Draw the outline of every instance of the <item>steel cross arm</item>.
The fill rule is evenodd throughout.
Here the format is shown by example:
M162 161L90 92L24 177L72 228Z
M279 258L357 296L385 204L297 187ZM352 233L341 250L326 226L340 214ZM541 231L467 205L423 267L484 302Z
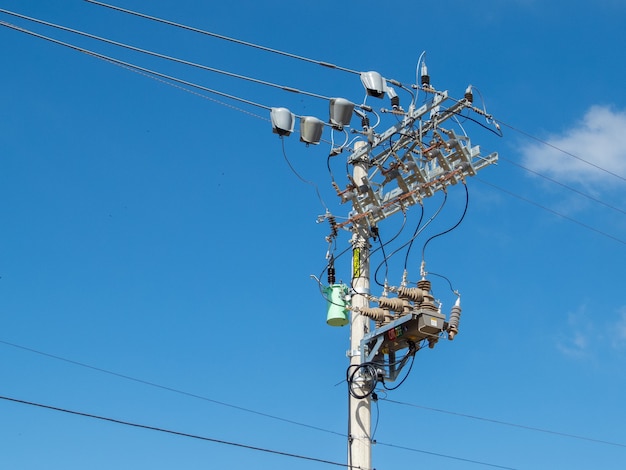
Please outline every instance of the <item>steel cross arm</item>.
M374 136L374 141L368 145L356 150L349 159L347 163L351 163L368 160L367 156L371 149L376 147L389 138L399 132L403 129L412 125L417 120L427 113L432 109L440 104L448 98L448 92L444 91L436 94L430 102L423 105L416 110L412 111L410 110L402 121L396 124L381 134Z
M469 103L465 100L457 102L451 107L439 114L424 122L419 131L420 134L425 134L439 126L439 124L459 113L463 109L469 106ZM390 148L382 151L371 158L371 162L376 165L383 164L391 153L398 151L413 143L412 149L418 144L415 134L403 134L401 138ZM414 118L410 123L411 125L419 118ZM395 132L386 137L389 138L397 132ZM390 131L388 131L380 136L386 135ZM405 129L404 125L401 129Z

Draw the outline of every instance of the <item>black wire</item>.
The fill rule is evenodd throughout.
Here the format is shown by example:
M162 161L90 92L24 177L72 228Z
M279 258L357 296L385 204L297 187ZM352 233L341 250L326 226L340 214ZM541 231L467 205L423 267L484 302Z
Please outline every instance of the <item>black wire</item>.
M238 44L264 51L307 62L322 66L328 68L359 75L361 72L341 66L322 61L309 58L291 53L230 37L190 26L138 12L93 0L86 0L87 2L114 10L120 12L146 19L178 28Z
M503 137L503 133L502 133L501 129L496 128L495 130L491 127L486 125L478 120L473 118L468 115L463 115L462 112L456 111L449 109L442 110L442 114L453 114L462 117L475 123L487 130L493 133L499 137Z
M383 252L384 257L383 261L380 263L374 273L374 280L376 284L380 287L385 288L387 283L388 277L388 266L387 259L388 259L384 253ZM384 283L381 283L378 279L378 273L380 269L384 264L385 266L385 279Z
M252 410L237 406L221 402L205 397L164 386L110 371L54 355L0 340L0 343L52 358L97 371L158 388L196 398L237 409L243 411L252 413L292 424L303 426L312 429L334 434L343 437L348 437L348 435L309 425L281 418ZM380 445L418 452L431 454L433 453L427 451L377 442ZM561 434L566 436L589 440L607 444L616 445L626 447L626 445L584 438L576 436ZM492 420L466 415L470 417L512 426L526 427L510 423L500 422ZM388 400L383 397L382 399L399 404L418 407L418 406L405 403ZM457 457L441 454L432 454L442 457L447 458L457 459ZM452 414L459 414L443 410L430 409L432 410ZM539 431L550 432L541 429L527 428ZM351 468L349 464L347 468Z
M332 465L345 467L345 463L335 462L318 458L264 448L228 441L196 435L147 425L140 424L102 416L52 406L3 396L0 396L0 399L13 402L46 409L109 422L149 430L190 438L205 441L263 452L312 461ZM360 469L363 467L350 467Z
M435 276L444 279L448 284L451 291L456 295L457 295L457 291L453 288L452 282L445 276L437 273L431 272L429 270L428 275L431 276Z
M507 470L518 470L512 467L498 465L464 458L433 452L423 450L404 446L401 446L389 443L379 442L377 440L377 445L378 445L420 453L429 455L451 459L485 466Z
M376 416L374 427L372 433L371 431L370 440L373 443L375 443L375 434L376 434L379 423L380 417L380 412L378 400L378 396L374 391L372 394L372 400L375 404Z
M422 249L422 262L425 258L425 251L428 244L434 239L440 236L447 234L455 229L461 224L464 219L468 209L469 201L469 193L466 182L463 182L463 186L465 190L466 198L465 206L461 217L457 223L450 228L442 232L432 236L426 241Z
M0 340L0 343L9 346L68 363L120 378L189 397L198 399L219 405L273 419L287 423L345 437L345 434L283 418L243 407L216 400L211 398L155 383L94 366L84 363L19 345L2 340Z
M269 107L249 100L215 90L184 80L152 70L126 62L68 43L46 36L34 32L0 20L0 25L58 45L60 45L122 67L131 69L141 73L149 74L155 77L202 90L223 97L248 104L254 106L269 110Z
M409 255L414 242L417 236L424 214L424 209L423 205L420 204L421 208L421 215L410 242L407 251L405 258L404 267L405 272L407 268Z
M382 381L383 386L387 391L395 390L398 388L405 382L409 375L412 369L413 365L415 361L415 354L413 353L408 357L412 357L412 359L410 363L409 368L404 376L401 381L392 387L388 387L384 381ZM406 355L405 358L407 357Z
M424 207L420 204L422 211L421 216L413 236L411 240L407 242L394 251L390 256L390 257L394 255L408 245L411 245L416 238L438 215L444 206L447 199L447 192L444 191L444 199L442 203L438 209L424 226L420 227L424 214ZM405 265L404 269L406 270L408 255L405 261Z
M388 278L388 274L389 268L386 255L384 248L385 244L383 243L377 228L377 231L376 236L379 242L383 257L383 262L385 266L385 282ZM384 285L380 283L377 277L378 272L378 268L375 272L374 277L376 284L382 287L386 287Z
M424 207L420 204L421 212L420 218L419 220L414 233L411 240L405 243L392 252L389 256L386 256L384 260L380 263L375 271L374 276L375 281L380 285L377 279L378 272L384 263L387 263L389 259L399 252L405 247L411 243L417 237L424 214ZM405 218L401 230L404 229L405 224L407 219L405 213ZM398 234L391 240L387 244L391 243L400 233L399 231Z
M310 181L303 178L295 169L292 165L287 156L285 146L285 140L281 135L282 150L283 156L286 162L293 173L304 183L313 186L316 192L317 196L319 200L322 205L328 213L328 208L321 196L318 186L314 183Z
M335 155L329 154L327 158L327 168L332 181L334 184L335 180L334 176L330 163L331 158Z
M364 399L370 396L374 391L378 382L377 370L373 363L366 362L361 364L353 364L349 366L346 371L346 376L350 395L357 399ZM354 380L356 375L362 369L367 372L361 372L362 376L370 375L373 384L363 393L357 393L352 386ZM350 372L353 367L354 371Z
M592 442L608 445L626 448L626 444L614 442L565 433L545 429L531 426L522 425L514 423L477 416L440 409L393 400L383 397L381 399L391 403L411 407L428 410L440 413L462 417L502 425L520 428L535 432L539 432Z
M499 161L504 161L520 169L546 180L580 196L611 209L624 215L626 215L626 210L621 209L584 192L548 176L538 172L504 157L499 156Z
M535 206L552 214L560 217L596 233L604 236L620 243L626 245L626 240L619 238L608 233L593 227L585 223L568 216L531 200L525 197L493 184L479 178L475 175L474 179L484 184L523 201Z
M375 253L379 250L383 251L384 259L378 266L374 273L374 280L378 286L384 287L384 285L379 282L377 277L380 267L384 264L386 265L389 258L386 255L384 251L384 247L392 243L401 234L404 229L406 225L407 220L407 216L406 211L403 211L403 221L401 226L399 230L391 239L384 243L384 245L377 248L373 250L371 254ZM384 277L387 278L387 275Z
M613 172L589 161L584 159L581 157L556 146L547 141L534 136L526 132L516 128L504 122L498 121L501 124L519 133L544 145L580 161L625 182L626 182L626 177Z

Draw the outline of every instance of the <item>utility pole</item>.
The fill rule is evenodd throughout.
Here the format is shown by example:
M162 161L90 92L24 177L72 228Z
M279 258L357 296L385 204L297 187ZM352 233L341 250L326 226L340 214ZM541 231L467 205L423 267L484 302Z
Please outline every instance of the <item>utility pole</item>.
M327 261L328 285L319 284L327 305L327 324L334 327L350 326L349 365L346 376L349 394L348 453L348 469L372 470L371 402L376 399L376 388L379 383L386 389L390 389L387 384L398 380L405 366L413 363L416 353L425 346L432 349L443 336L451 340L457 335L461 313L460 293L452 288L456 300L447 316L442 311L442 303L433 295L423 253L429 241L456 228L460 221L450 229L432 236L424 243L419 273L409 274L406 260L403 273L385 279L381 294L371 295L370 285L370 239L379 239L379 224L396 213L405 213L412 206L424 206L423 201L440 191L448 195L448 187L463 184L468 202L466 179L484 168L497 162L497 152L483 156L479 146L473 146L458 118L466 117L501 136L499 125L483 107L474 106L473 86L468 86L462 99L455 99L431 85L426 65L421 59L421 84L408 87L395 80L384 79L377 71L361 72L359 76L368 96L378 98L389 97L392 108L376 111L364 102L360 106L342 98L330 98L330 118L328 124L312 116L300 116L300 140L308 145L319 145L325 125L331 127L331 132L345 132L346 138L343 144L335 146L333 137L327 164L337 196L349 207L341 221L327 208L325 214L318 217L318 222L329 221ZM334 261L335 243L341 229L351 232L352 261L351 286L336 282ZM295 115L286 108L270 108L273 131L281 136L289 136L294 130ZM343 188L336 182L329 160L344 151L351 152L346 164L353 166L353 173L346 175L348 182ZM351 129L358 136L353 149L348 149L349 129L353 113L361 118L361 130ZM411 244L440 212L436 211L424 225L421 217L411 239L398 249L407 247L407 261ZM396 92L391 85L411 94L411 101L405 111ZM393 115L393 125L380 131L381 115ZM470 112L484 118L485 124L464 114ZM382 264L388 261L381 241ZM376 118L375 125L370 125L370 115ZM418 91L425 97L418 104ZM460 127L460 134L453 127Z
M352 394L348 392L349 404L348 454L348 463L351 468L371 469L371 396L359 400ZM369 308L368 296L370 292L369 228L367 223L355 223L352 239L352 286L353 293L351 301L352 306L360 308ZM349 355L351 368L358 367L362 363L361 352L361 341L369 331L370 319L362 314L357 310L353 310L351 314L350 329L350 348ZM357 185L367 176L368 154L364 154L362 161L354 162L353 178ZM359 141L355 143L355 149L367 146L367 142Z

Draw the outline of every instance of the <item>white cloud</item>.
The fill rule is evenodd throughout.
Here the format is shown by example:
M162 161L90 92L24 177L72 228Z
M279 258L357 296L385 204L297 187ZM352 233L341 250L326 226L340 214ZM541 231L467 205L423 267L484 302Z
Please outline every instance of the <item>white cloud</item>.
M533 170L567 183L578 183L595 192L618 184L621 180L595 167L599 167L621 176L626 176L626 111L619 111L607 106L592 106L581 119L569 129L557 135L552 135L545 139L550 145L535 143L522 149L524 165ZM580 159L564 153L557 148L574 155Z
M599 315L595 312L589 311L586 305L581 305L576 311L567 313L567 318L556 339L556 348L564 355L570 358L579 360L583 359L588 360L607 353L612 354L626 350L626 306L621 307L614 314L604 315ZM602 318L598 323L597 318ZM608 350L612 348L612 353Z
M621 349L626 347L626 307L621 309L619 317L613 324L609 329L609 333L611 337L613 347L617 349Z
M556 345L560 352L569 357L576 358L580 358L587 357L589 353L589 334L583 331L579 326L585 324L584 319L587 314L587 309L584 304L575 312L570 312L567 317L567 322L557 340Z

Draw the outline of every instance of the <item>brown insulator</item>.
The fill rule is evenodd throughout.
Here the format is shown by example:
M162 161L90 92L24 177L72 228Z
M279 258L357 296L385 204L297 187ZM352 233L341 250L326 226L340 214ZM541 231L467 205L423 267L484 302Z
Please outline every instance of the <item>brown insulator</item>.
M378 322L385 322L385 310L382 308L372 308L362 307L358 309L359 313Z
M398 295L399 297L408 299L416 303L422 303L424 296L425 292L420 288L398 287Z
M431 288L431 282L425 279L421 279L417 284L419 289L423 290L423 300L420 306L428 310L436 311L438 310L434 302L434 298L430 292Z
M405 303L402 299L398 298L381 297L377 300L380 307L384 309L392 310L396 312L403 312L405 308Z
M450 317L448 324L448 339L452 341L458 332L458 328L460 320L461 312L460 301L460 297L454 305L451 310Z

